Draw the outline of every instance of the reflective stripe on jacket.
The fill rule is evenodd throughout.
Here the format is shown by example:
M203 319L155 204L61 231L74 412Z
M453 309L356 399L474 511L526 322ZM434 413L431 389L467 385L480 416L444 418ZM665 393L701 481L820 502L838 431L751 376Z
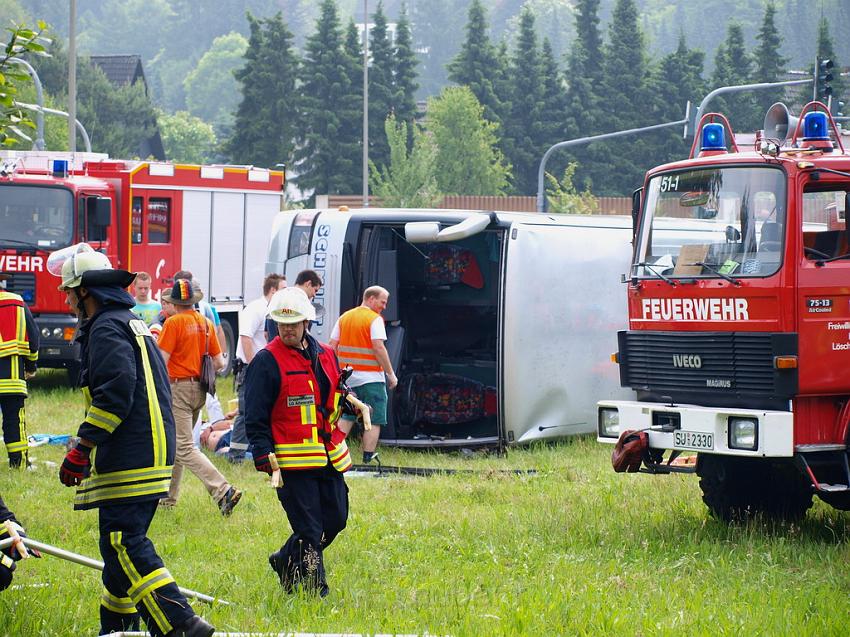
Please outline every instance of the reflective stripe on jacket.
M20 358L34 363L38 357L38 334L31 314L21 296L0 289L0 394L27 395L25 375L25 367Z
M333 351L325 345L320 345L318 361L329 383L328 397L322 400L320 385L309 360L296 350L287 346L278 338L265 347L273 356L280 370L282 384L271 414L271 428L275 455L282 470L300 470L326 467L328 460L337 471L346 472L352 464L345 438L345 433L335 426L341 412L340 404L341 394L337 388L339 381L339 367Z
M85 418L78 431L79 436L95 443L90 477L84 480L76 492L74 509L88 509L114 503L158 499L166 495L169 487L175 450L175 430L171 407L170 386L164 362L146 324L127 309L107 307L94 315L81 329L79 338L82 348L81 382L86 404Z
M340 365L344 367L350 365L355 371L379 372L383 371L372 346L371 331L371 323L381 315L368 308L360 306L352 309L344 313L339 319L340 334L338 352Z

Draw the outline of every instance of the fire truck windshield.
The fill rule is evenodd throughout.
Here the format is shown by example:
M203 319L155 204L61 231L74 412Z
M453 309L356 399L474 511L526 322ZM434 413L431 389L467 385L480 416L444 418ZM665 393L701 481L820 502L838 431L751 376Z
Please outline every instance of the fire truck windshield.
M776 272L781 264L785 232L785 174L778 168L759 166L737 166L733 167L709 167L659 174L649 179L635 256L634 276L652 278L700 277L733 280L743 277L767 276Z
M5 248L31 247L51 250L71 245L73 238L73 194L65 188L0 184L0 247Z

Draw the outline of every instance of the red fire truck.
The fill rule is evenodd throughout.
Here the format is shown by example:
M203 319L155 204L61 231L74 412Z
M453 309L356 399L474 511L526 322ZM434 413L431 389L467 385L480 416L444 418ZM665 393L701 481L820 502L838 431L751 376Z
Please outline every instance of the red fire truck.
M0 153L0 271L11 275L6 288L22 296L29 305L41 331L40 367L69 368L74 379L79 349L72 343L75 322L45 265L51 252L84 240L109 256L114 266L152 274L152 293L156 298L171 285L173 273L188 268L203 286L206 299L220 312L228 354L234 353L237 315L245 302L260 296L270 233L275 215L281 208L284 173L244 166L200 166L110 159L104 154L6 151Z
M769 518L795 519L804 516L815 495L838 509L850 510L850 470L848 466L848 425L850 418L850 233L845 216L850 204L850 155L845 150L841 131L824 105L815 101L804 108L799 120L789 118L782 104L772 107L753 149L739 148L724 116L712 113L701 120L689 159L653 168L634 199L634 259L625 281L628 285L629 329L619 333L617 355L622 385L637 391L637 401L601 401L598 406L598 440L613 443L622 435L638 461L630 469L653 473L694 472L699 476L704 501L714 515L727 521L757 513Z

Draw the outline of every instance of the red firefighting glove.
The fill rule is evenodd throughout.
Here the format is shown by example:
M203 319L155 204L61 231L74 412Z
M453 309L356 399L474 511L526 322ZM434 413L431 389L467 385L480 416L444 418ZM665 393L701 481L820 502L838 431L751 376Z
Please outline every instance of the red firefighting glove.
M89 456L92 448L79 444L67 453L60 468L59 475L60 482L66 486L78 486L84 478L88 476L90 471L90 461Z
M263 472L271 475L273 470L270 459L270 454L266 454L262 455L255 455L254 458L255 469L259 472Z
M13 573L16 568L15 562L10 558L0 553L0 591L2 591L9 587L13 578Z

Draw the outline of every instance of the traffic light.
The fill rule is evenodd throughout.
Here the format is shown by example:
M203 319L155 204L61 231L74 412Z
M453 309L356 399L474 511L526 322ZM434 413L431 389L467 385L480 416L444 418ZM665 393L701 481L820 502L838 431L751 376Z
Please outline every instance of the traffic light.
M827 103L832 93L831 83L833 79L833 75L832 70L834 66L834 62L830 59L824 59L819 57L817 60L816 81L816 98L825 103Z

